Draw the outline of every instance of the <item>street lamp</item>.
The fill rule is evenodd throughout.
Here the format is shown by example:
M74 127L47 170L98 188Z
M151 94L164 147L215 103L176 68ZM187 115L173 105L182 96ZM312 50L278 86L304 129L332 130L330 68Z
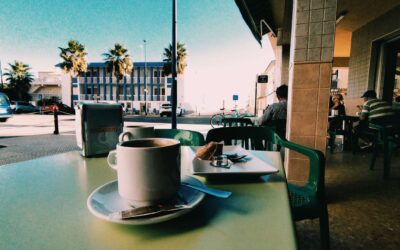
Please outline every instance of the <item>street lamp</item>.
M146 40L143 40L144 46L144 90L145 94L144 98L145 106L145 116L147 116L147 103L146 105L147 99L147 89L146 72L147 65L146 50Z
M144 90L145 96L145 100L144 98L145 101L144 106L145 112L145 116L147 116L147 103L146 99L147 93L148 91L146 87Z

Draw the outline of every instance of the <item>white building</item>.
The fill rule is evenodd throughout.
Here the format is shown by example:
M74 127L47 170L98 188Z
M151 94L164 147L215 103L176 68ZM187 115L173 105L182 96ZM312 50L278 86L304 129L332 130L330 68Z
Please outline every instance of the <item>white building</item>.
M115 77L112 72L108 72L105 62L93 62L88 64L88 68L87 72L77 77L72 78L73 88L73 97L74 105L82 101L88 102L103 101L120 103L130 111L144 111L145 105L149 113L158 111L161 104L170 102L171 98L172 78L165 76L163 70L164 62L137 62L133 63L133 69L130 75L125 76L122 80L118 81ZM184 85L182 76L178 76L177 90L178 94L177 101L179 107L183 102ZM64 103L70 104L70 86L70 77L64 77L63 87L65 87L65 93L67 93L63 99Z
M63 91L62 84L62 80L63 76L61 74L54 72L38 72L38 78L35 78L31 85L30 92L33 101L38 101L44 99L62 100L62 92Z

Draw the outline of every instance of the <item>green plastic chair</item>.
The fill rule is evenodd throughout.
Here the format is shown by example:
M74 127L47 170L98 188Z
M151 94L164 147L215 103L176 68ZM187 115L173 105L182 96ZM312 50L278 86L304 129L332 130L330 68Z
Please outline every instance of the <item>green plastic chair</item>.
M308 181L304 186L300 186L289 183L288 184L289 193L293 216L295 221L306 219L312 219L319 218L320 227L321 247L323 249L329 249L330 242L329 237L329 226L327 206L326 202L324 177L325 173L325 158L322 152L285 140L280 140L279 143L282 147L295 151L308 157L310 162L310 169Z
M205 144L204 139L204 137L200 132L188 130L174 129L155 129L155 137L160 138L167 138L179 140L182 146L202 146Z
M223 126L226 127L239 127L248 126L252 126L254 125L250 118L223 118L222 121Z
M225 145L238 145L240 144L243 148L251 150L275 150L274 145L277 145L280 139L278 135L271 129L266 127L225 127L221 128L217 128L209 130L206 137L206 142L214 141L217 142L223 141Z
M274 130L280 137L281 138L285 138L286 136L286 119L279 119L277 120L273 120L269 121L265 124L264 124L260 126L268 127Z
M370 123L369 126L370 128L375 130L373 145L373 153L371 159L370 166L370 170L374 170L374 168L379 151L380 148L383 148L383 175L385 179L389 178L390 174L391 163L391 159L394 150L398 148L400 144L399 140L400 132L400 119L393 117L393 120L388 121L386 124L382 124Z

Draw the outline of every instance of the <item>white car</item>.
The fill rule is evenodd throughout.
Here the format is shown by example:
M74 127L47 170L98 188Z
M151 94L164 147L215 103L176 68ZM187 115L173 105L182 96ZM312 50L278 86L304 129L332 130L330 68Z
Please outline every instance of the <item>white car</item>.
M168 103L164 104L162 104L160 108L159 115L160 113L160 117L167 116L171 116L172 114L172 105ZM182 116L183 112L183 110L179 107L177 107L176 112L176 113L178 116Z

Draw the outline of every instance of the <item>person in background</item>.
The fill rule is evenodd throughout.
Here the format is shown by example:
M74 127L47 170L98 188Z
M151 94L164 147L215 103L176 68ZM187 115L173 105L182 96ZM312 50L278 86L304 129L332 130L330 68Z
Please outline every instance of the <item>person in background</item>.
M344 123L343 116L346 116L345 107L343 103L343 96L340 94L335 94L330 101L330 116L328 125L328 129L329 139L328 144L330 148L331 152L333 152L335 145L336 135L338 132L343 130L343 121Z
M392 105L393 110L397 116L400 116L400 96L398 96L394 98L394 103L393 101Z
M259 121L260 126L268 126L275 130L275 131L281 138L285 138L286 132L287 107L288 85L280 85L276 90L276 94L279 102L268 106L267 107L263 115Z
M360 109L359 116L360 121L358 125L354 127L354 131L356 138L355 142L357 142L359 137L362 137L368 144L370 146L372 145L371 138L370 134L374 134L375 130L369 128L369 123L380 125L385 125L394 115L394 113L391 105L385 101L377 99L377 93L373 90L368 90L360 97L364 99L364 104L361 106L356 106Z
M288 86L286 85L280 85L276 90L276 94L279 102L278 103L274 103L268 106L267 107L263 115L260 120L259 124L262 125L269 125L272 121L279 120L286 120L287 116L287 106Z
M332 102L330 106L331 114L332 116L332 114L341 116L346 115L345 108L343 101L343 96L340 94L335 94L332 98ZM333 109L333 113L332 111Z

